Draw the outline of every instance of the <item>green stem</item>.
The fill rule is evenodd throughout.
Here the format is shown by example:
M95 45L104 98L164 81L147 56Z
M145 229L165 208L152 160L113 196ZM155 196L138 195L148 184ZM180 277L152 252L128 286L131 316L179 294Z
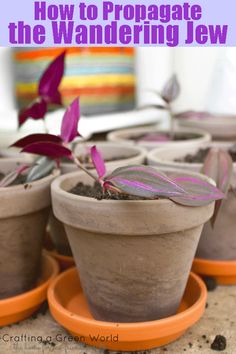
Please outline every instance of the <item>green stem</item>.
M168 104L167 108L170 115L170 136L171 140L173 140L175 135L174 128L174 115L170 104Z
M89 176L97 182L101 184L103 184L103 181L101 181L95 176L87 169L83 166L74 154L72 155L73 157L74 163L75 163L77 167L78 167L82 170Z

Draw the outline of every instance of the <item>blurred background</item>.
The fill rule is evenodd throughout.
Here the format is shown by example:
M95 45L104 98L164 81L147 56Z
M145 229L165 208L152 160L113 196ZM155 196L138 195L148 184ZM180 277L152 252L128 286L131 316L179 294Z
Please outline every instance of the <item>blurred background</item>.
M152 109L137 111L135 108L158 102L158 98L152 91L161 89L168 78L175 72L180 82L181 88L181 94L174 104L174 110L178 112L188 110L205 110L215 113L236 114L236 48L162 48L144 47L139 49L129 48L70 48L67 52L65 75L61 87L65 105L72 101L75 96L81 96L82 114L81 129L87 134L103 132L123 127L148 124L167 119L165 112ZM17 110L21 107L27 105L36 95L38 79L50 61L64 49L58 48L44 48L40 49L30 48L18 49L0 48L0 129L17 130ZM52 112L46 120L50 130L57 134L60 124L61 112ZM29 120L21 129L29 131L36 131L43 130L42 122Z

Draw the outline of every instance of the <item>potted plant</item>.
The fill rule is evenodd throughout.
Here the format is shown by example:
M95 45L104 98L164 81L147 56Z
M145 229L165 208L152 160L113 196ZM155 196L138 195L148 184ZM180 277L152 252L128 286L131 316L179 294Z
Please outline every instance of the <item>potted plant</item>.
M236 260L236 241L234 236L235 232L235 226L236 200L234 191L236 178L236 146L229 142L212 142L201 148L193 147L189 148L186 154L186 150L180 147L175 149L169 148L156 149L149 153L148 158L148 164L162 167L178 168L205 173L215 180L219 188L227 194L227 198L222 203L219 214L213 225L212 223L207 223L204 227L202 235L197 251L196 256L202 259L216 261L216 260L225 261ZM230 267L230 262L227 266Z
M223 198L224 194L212 184L212 180L199 174L178 172L172 175L173 171L161 172L154 168L142 165L133 165L121 167L107 173L104 162L95 145L91 149L91 158L98 174L84 167L68 146L77 134L78 117L75 113L75 107L72 107L62 125L61 134L62 141L55 142L55 137L48 136L48 141L39 141L24 145L22 152L34 153L56 159L67 157L74 161L81 171L67 174L57 179L52 187L53 210L56 217L64 223L75 260L80 273L81 282L93 316L97 319L118 322L134 322L151 320L166 317L176 312L184 291L195 252L203 225L213 215L214 201Z
M42 244L45 233L51 203L50 190L50 185L53 179L60 174L56 167L54 161L44 158L37 159L36 161L22 156L21 158L7 157L5 151L0 161L0 193L1 197L0 218L0 235L1 247L0 254L2 265L0 272L1 289L0 290L0 300L27 292L36 286L37 281L40 274L42 251ZM52 103L60 103L60 94L58 89L64 70L64 54L61 54L48 68L40 80L38 92L40 97L30 106L20 112L18 117L20 126L29 118L38 119L43 117L46 113L48 105ZM43 133L35 136L44 136Z
M35 286L39 276L43 242L51 204L50 189L50 185L52 181L59 173L53 160L46 158L38 158L34 160L28 157L14 158L7 158L4 152L4 158L0 158L0 192L1 196L0 219L1 261L4 266L0 270L0 279L2 285L0 291L0 299L1 299L27 292ZM64 72L64 62L65 54L64 52L51 63L42 76L39 82L37 99L28 107L20 111L18 116L19 128L30 118L37 119L44 119L49 106L53 104L57 104L61 105L61 96L58 89ZM41 139L45 138L45 134L34 134L23 138L20 132L20 141L32 142L37 137ZM19 148L18 143L13 146ZM9 155L11 155L11 151L9 148Z
M107 167L111 168L115 168L121 166L125 164L136 164L143 163L146 155L146 151L142 148L137 146L123 145L120 146L118 143L115 143L104 141L97 143L97 148L102 155L106 163ZM71 260L61 256L72 256L71 249L64 229L64 225L51 213L50 218L50 234L55 247L58 254L53 255L60 260L69 261L69 265L73 264ZM91 158L90 151L88 145L94 145L95 143L82 141L82 142L76 144L73 150L78 160L88 169L94 168ZM60 165L60 169L62 174L68 173L76 170L79 168L69 159L65 159Z
M190 128L175 128L175 123L172 105L173 101L177 98L180 92L180 87L176 75L173 75L168 81L161 92L155 92L161 99L163 103L158 105L151 105L160 109L165 109L169 113L170 119L170 129L161 129L157 127L142 127L119 130L109 133L107 137L109 141L123 142L140 145L149 150L159 147L168 146L179 146L200 145L211 140L210 134L203 130Z
M85 167L89 169L94 168L91 158L90 149L91 146L96 145L103 158L105 162L107 167L115 168L125 164L137 164L145 162L146 152L144 148L137 146L124 145L115 142L103 141L92 141L84 142L83 140L76 144L73 150L75 154L80 161ZM63 161L60 165L62 174L75 171L78 169L76 165L72 161L68 159L67 161Z
M208 132L212 136L213 140L218 141L234 141L236 137L236 117L233 115L215 114L208 112L186 111L187 112L182 112L175 115L175 119L177 122L179 127L189 129L201 129Z
M39 81L38 88L37 97L28 107L24 108L19 112L18 117L18 124L20 129L24 125L27 120L31 119L38 120L42 120L46 132L48 132L47 127L45 120L46 115L49 110L53 110L55 107L62 106L62 98L59 89L64 74L65 68L65 60L66 52L64 51L52 61L44 71ZM25 139L26 133L19 130L18 132L10 135L11 147L13 148L10 150L4 150L2 154L4 157L9 155L15 153L15 149L19 154L19 149L22 143L29 141L34 141L34 139L39 139L41 140L45 138L43 134L31 134L29 137L30 140ZM52 230L56 229L58 234L61 230L61 238L64 239L63 243L65 250L68 246L68 252L66 249L65 252L71 253L62 228L57 228L57 224L56 220L52 224ZM17 140L19 143L14 144L12 140L16 141L16 136L20 140ZM4 147L6 144L6 137L4 141ZM57 236L57 240L61 240ZM53 219L53 215L50 219ZM24 157L26 158L28 154ZM58 140L56 137L56 141Z
M0 215L0 255L2 267L0 267L0 279L1 283L0 294L0 299L4 299L28 291L34 287L39 276L42 252L42 243L48 218L49 211L51 203L50 192L50 185L53 180L60 173L55 169L54 162L42 160L30 164L24 159L11 159L0 159L0 194L1 198Z

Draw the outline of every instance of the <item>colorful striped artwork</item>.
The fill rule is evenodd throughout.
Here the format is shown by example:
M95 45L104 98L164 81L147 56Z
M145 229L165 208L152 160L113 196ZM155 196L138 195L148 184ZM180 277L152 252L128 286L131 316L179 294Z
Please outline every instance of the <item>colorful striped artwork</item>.
M68 105L76 96L80 96L82 113L86 115L109 113L119 111L124 111L133 109L135 104L135 80L134 63L135 57L133 48L103 47L94 47L92 48L67 48L65 75L60 88L63 98L63 104ZM16 80L16 94L19 107L27 106L36 96L38 81L43 71L49 63L52 60L65 49L60 48L16 48L14 53Z

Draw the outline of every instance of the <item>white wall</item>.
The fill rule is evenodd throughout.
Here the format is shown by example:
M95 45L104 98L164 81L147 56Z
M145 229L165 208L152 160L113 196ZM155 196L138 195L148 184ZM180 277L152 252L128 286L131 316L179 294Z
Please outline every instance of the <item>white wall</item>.
M11 110L15 108L14 91L13 72L12 58L11 53L11 49L7 48L0 47L0 111Z
M175 104L175 108L177 111L192 110L205 110L208 104L209 95L209 91L215 72L215 67L218 55L220 50L226 50L223 48L200 48L180 48L174 49L173 71L177 73L181 88L181 95Z
M136 54L136 63L137 85L137 97L138 105L141 106L148 103L156 103L156 95L150 90L160 91L164 84L166 80L170 75L173 65L173 51L169 48L160 48L146 47L142 47L137 49Z

